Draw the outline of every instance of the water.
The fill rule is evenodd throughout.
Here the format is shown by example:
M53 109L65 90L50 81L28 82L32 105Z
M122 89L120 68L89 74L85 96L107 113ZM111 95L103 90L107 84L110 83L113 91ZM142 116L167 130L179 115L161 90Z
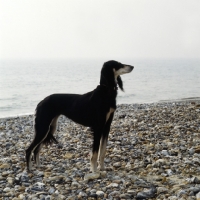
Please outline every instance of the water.
M4 117L13 116L21 114L34 113L35 108L39 101L50 94L55 93L84 93L92 90L99 84L100 72L104 60L73 60L69 61L0 61L0 117ZM145 103L156 102L164 100L172 100L196 97L200 97L200 60L119 60L124 63L132 65L135 67L132 73L123 75L122 78L124 85L125 93L119 91L118 96L117 103Z

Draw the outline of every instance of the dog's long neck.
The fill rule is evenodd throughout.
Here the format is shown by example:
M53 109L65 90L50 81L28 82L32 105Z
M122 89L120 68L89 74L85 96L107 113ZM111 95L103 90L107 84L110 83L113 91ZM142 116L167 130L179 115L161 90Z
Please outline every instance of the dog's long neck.
M106 87L108 90L113 91L117 91L118 90L117 83L115 87L109 87L103 84L100 84L100 86Z
M118 94L117 90L118 88L116 83L114 87L111 87L102 83L101 82L99 86L98 86L101 91L106 94L107 98L107 100L109 103L109 107L115 109L116 109L116 102L117 92Z
M114 80L110 80L108 81L102 74L100 81L100 85L105 87L112 91L117 91L118 87L117 88L117 83L114 78Z

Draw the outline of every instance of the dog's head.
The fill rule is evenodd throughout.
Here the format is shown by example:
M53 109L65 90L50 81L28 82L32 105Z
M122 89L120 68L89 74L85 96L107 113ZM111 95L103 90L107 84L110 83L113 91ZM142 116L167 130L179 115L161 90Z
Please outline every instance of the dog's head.
M121 77L119 76L126 73L130 73L133 69L134 67L129 65L123 64L113 60L111 61L105 62L102 68L101 73L100 83L101 85L105 85L111 88L115 88L118 83L119 88L123 91L123 83Z

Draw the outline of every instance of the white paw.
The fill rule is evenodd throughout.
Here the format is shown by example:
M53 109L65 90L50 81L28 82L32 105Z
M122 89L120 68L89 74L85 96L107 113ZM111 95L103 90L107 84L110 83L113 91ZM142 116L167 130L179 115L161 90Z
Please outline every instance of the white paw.
M93 180L99 178L101 174L99 173L101 172L96 171L98 172L93 172L85 175L84 178L85 181Z

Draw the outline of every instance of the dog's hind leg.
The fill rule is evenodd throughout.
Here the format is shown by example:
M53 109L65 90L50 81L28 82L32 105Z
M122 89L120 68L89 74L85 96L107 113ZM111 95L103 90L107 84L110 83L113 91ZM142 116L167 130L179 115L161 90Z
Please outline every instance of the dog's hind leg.
M104 164L104 160L106 152L106 148L108 139L109 132L110 130L110 126L112 122L114 113L112 113L107 121L105 126L103 132L101 139L99 151L99 158L98 156L99 163L99 167L97 167L101 170L105 170Z
M53 142L55 142L57 145L58 142L54 136L53 135L55 132L57 128L57 121L59 117L59 115L55 117L54 117L52 121L51 122L49 131L47 136L43 141L43 143L50 144Z
M35 149L33 152L34 154L34 159L36 163L37 166L40 166L40 162L39 155L40 151L42 148L43 144L51 144L53 142L58 143L58 142L53 135L56 130L57 126L57 120L59 116L56 116L52 121L50 125L49 132L48 130L48 135L43 140Z
M42 148L43 144L44 143L42 143L38 145L35 149L33 153L34 153L34 159L36 163L37 167L38 166L39 168L40 164L39 154Z
M30 170L31 170L31 158L32 154L35 150L38 147L38 150L40 149L40 144L44 141L48 134L50 127L51 120L44 119L42 120L38 120L36 116L34 127L35 129L35 135L34 139L27 150L26 151L26 157L27 169Z

